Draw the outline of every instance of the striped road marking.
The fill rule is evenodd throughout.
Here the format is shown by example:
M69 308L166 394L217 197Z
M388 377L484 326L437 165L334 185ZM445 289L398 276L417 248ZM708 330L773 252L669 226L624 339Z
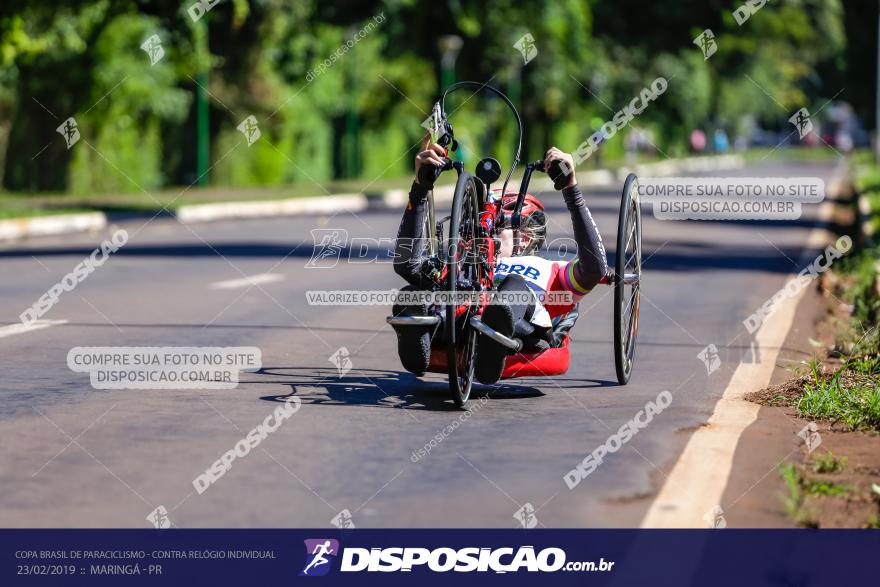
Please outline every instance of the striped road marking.
M284 279L284 275L271 273L266 273L242 278L216 282L209 285L213 289L234 289L246 287L251 287L263 284L276 282Z
M0 338L11 336L60 324L64 324L68 320L37 320L29 325L18 323L0 327Z

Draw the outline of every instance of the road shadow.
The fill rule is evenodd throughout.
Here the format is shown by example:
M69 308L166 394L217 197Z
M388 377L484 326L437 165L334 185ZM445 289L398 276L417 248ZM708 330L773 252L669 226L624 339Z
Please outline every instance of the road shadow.
M452 400L447 382L423 380L408 372L376 369L357 369L340 376L336 368L292 367L265 367L252 375L273 377L271 381L249 381L248 384L279 384L291 386L290 394L266 396L259 398L265 401L284 402L293 397L298 397L304 404L334 406L362 406L433 411L459 411ZM522 399L544 396L543 392L535 387L505 382L492 386L474 385L471 398L487 397L494 400Z
M295 257L300 258L311 258L315 245L312 241L272 242L227 242L219 241L214 243L201 242L197 243L185 242L141 245L135 244L128 244L114 253L114 257L215 257L219 255L229 258L239 257L244 258L258 257L277 258ZM70 247L59 246L53 247L0 250L0 258L69 256L84 257L89 256L96 248L88 246L76 246ZM370 247L369 250L357 251L363 258L371 259L389 256L389 248ZM346 259L350 254L354 256L354 250L347 247L342 247L338 250Z
M612 388L621 388L622 386L615 380L607 380L586 378L571 379L567 378L559 383L559 386L565 390L583 389ZM612 389L608 389L608 391L615 391Z
M803 251L803 246L786 246L775 249L770 245L760 250L749 250L734 245L679 243L674 242L654 253L647 248L643 254L648 269L688 272L728 269L780 273L791 273L793 259L799 259ZM141 258L210 258L220 256L228 259L249 258L311 259L314 249L314 243L221 243L211 244L172 243L161 245L127 245L115 253L114 257ZM322 267L342 266L349 259L359 259L358 263L374 263L388 266L390 272L393 251L387 248L366 246L357 250L342 247L334 258L322 262ZM80 258L88 257L95 248L77 246L18 249L0 251L0 259L69 256ZM555 261L564 261L575 256L569 251L563 255L563 249L554 247L540 255ZM609 242L609 265L613 267L615 250Z

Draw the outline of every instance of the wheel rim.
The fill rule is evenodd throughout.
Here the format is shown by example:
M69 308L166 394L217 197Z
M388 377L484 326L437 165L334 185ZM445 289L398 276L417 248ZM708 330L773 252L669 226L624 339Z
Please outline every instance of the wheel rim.
M625 358L626 372L630 372L632 368L633 357L638 326L638 321L640 297L640 282L624 283L624 307L622 312L623 340L624 344L623 353ZM624 251L623 275L631 274L640 279L641 273L641 248L639 244L641 239L640 214L638 209L637 190L637 182L634 182L633 193L628 216L627 245Z
M615 359L620 383L627 383L632 370L637 334L640 303L641 260L641 222L637 181L633 175L626 183L626 191L622 205L615 268L616 305L615 310Z
M478 284L480 266L475 249L476 244L477 214L476 189L473 179L468 176L464 180L464 188L459 199L454 202L447 251L449 265L448 278L448 290L451 296L462 290L461 285L465 283ZM473 307L468 307L464 313L459 316L455 315L456 305L447 305L447 338L450 387L456 404L462 407L469 398L473 380L477 333L469 325L469 320L473 313Z

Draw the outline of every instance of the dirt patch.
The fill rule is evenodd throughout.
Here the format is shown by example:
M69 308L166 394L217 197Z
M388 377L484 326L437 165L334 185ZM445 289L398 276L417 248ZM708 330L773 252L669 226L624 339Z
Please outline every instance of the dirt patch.
M611 497L604 500L609 503L620 504L626 504L636 502L641 502L650 498L657 494L652 490L650 491L645 491Z
M809 376L801 376L781 383L776 385L772 385L755 392L748 393L743 397L748 401L771 407L775 407L794 406L802 395L804 390L804 385L813 378Z
M805 457L805 464L798 466L802 480L802 500L797 510L788 512L803 526L827 528L880 528L880 494L873 490L874 485L880 486L880 436L876 433L842 432L825 423L818 423L817 430L822 443ZM830 462L838 463L831 471L826 465ZM792 498L790 494L782 496L784 501Z

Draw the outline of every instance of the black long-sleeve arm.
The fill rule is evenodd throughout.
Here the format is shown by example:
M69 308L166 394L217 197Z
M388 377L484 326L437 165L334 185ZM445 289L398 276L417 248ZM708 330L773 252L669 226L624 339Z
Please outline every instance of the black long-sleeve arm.
M409 200L400 223L395 244L394 271L413 286L424 289L429 289L435 284L423 273L423 266L427 260L425 252L428 235L424 234L428 210L427 199L428 189L414 182L409 195Z
M427 239L425 232L427 209L427 196L428 190L414 182L409 195L409 200L400 223L395 244L394 268L396 273L415 287L429 289L436 285L425 270ZM575 186L563 189L563 196L570 213L577 248L578 260L572 267L573 287L581 293L585 293L590 290L607 274L608 268L606 254L598 229L587 207L579 187Z
M572 267L573 287L581 293L585 293L593 288L608 272L607 258L601 236L589 210L586 205L583 195L578 185L563 189L563 195L571 217L574 235L577 246L578 260Z

